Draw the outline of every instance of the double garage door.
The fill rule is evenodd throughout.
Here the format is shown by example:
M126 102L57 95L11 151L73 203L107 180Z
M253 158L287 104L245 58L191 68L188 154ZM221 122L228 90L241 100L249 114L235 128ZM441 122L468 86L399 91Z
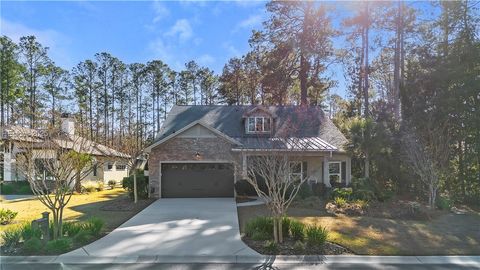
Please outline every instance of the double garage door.
M234 197L234 172L232 164L224 163L163 163L161 167L161 194L163 198L190 198L213 197Z

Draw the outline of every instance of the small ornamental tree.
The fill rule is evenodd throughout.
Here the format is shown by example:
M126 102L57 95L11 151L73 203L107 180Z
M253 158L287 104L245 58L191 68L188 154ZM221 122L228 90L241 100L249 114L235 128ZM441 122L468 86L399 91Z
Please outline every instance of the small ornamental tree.
M450 147L449 131L446 124L435 125L431 120L422 129L421 136L417 135L420 133L412 129L407 130L404 134L402 139L403 145L403 149L405 156L405 160L414 173L418 175L420 181L427 189L429 206L432 210L434 209L441 178L445 176L446 170L448 170L448 166L450 155L449 147Z
M136 169L137 162L137 158L143 153L143 149L139 146L138 139L133 136L129 136L131 137L126 137L122 140L122 144L121 151L128 155L126 165L128 171L128 175L133 177L133 191L134 203L138 203L137 180L137 175L138 171Z
M291 160L287 154L283 152L274 152L248 158L248 175L246 179L255 189L259 197L263 199L271 213L274 221L274 240L279 243L283 243L282 217L286 215L287 210L293 200L308 177L305 175L291 175L292 169ZM264 185L265 189L261 188Z
M57 239L63 235L62 227L63 213L64 209L71 199L76 181L81 180L88 176L93 171L94 158L90 155L88 150L91 146L91 142L77 136L67 136L61 132L55 131L48 131L41 135L41 139L23 141L19 144L21 151L17 156L17 165L21 170L28 181L33 192L38 199L52 212L53 230L53 239ZM30 135L25 135L26 139Z

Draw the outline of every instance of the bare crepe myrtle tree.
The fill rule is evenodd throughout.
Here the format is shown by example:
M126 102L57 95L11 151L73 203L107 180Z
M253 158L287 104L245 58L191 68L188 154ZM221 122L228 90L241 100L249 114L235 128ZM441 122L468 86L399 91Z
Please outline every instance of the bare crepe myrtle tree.
M132 136L122 138L122 142L121 151L128 155L126 166L128 171L128 175L133 177L133 185L134 203L138 203L137 180L137 172L136 168L137 162L137 158L143 153L143 149L139 145L137 140L138 139Z
M420 181L426 186L429 199L428 198L429 208L434 209L441 178L444 174L449 162L449 135L447 123L435 125L433 121L429 121L422 130L422 136L420 136L412 129L406 131L403 136L403 147L407 163L414 173L418 175Z
M287 152L271 152L256 156L248 157L248 174L245 180L253 186L259 197L263 199L272 215L274 223L274 240L279 243L283 243L282 223L282 219L286 214L288 208L296 196L302 185L309 178L305 175L292 175L291 160ZM260 188L264 184L266 190Z
M22 141L19 145L21 150L17 155L17 166L21 171L26 179L29 183L33 193L52 213L53 217L53 240L61 237L63 233L62 227L63 213L64 209L68 204L73 194L75 184L78 179L82 180L92 172L95 160L89 153L87 149L91 149L90 141L77 137L66 136L62 132L54 131L46 131L42 136L41 140Z

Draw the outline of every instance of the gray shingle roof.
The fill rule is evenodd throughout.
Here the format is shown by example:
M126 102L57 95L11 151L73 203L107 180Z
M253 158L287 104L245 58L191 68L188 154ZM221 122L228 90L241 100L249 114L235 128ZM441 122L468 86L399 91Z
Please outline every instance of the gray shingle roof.
M243 144L235 148L242 148L255 149L266 147L277 149L290 149L302 146L305 150L344 151L344 145L347 141L345 137L324 113L320 107L280 106L265 106L275 117L273 121L274 124L272 136L253 135L245 134L245 126L242 117L245 113L256 107L254 106L183 106L176 106L172 107L154 143L159 141L174 133L195 121L199 121L216 129L230 137L231 137ZM288 141L284 138L290 138Z
M99 156L111 156L125 158L129 158L129 155L121 152L114 149L79 136L77 135L72 135L64 134L61 136L55 137L53 141L59 146L66 149L72 149L78 152ZM16 141L33 143L37 143L40 147L44 141L45 133L40 130L27 128L18 126L12 126L14 125L0 128L0 139L5 140Z

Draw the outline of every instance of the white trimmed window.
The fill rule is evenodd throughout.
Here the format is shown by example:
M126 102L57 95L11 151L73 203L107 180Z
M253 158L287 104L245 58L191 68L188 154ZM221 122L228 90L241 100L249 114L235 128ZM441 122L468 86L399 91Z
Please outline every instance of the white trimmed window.
M302 161L291 161L289 162L290 168L290 177L294 179L294 181L299 181L299 183L302 179L302 178L306 176L307 168L307 163Z
M333 161L335 162L329 162L329 179L330 183L340 183L342 182L341 171L341 162Z
M106 164L106 169L107 171L111 171L113 168L113 163L109 162Z
M126 169L126 164L116 164L116 170L119 171L125 171Z
M271 131L271 118L265 117L248 117L247 121L246 126L247 133L267 133Z

